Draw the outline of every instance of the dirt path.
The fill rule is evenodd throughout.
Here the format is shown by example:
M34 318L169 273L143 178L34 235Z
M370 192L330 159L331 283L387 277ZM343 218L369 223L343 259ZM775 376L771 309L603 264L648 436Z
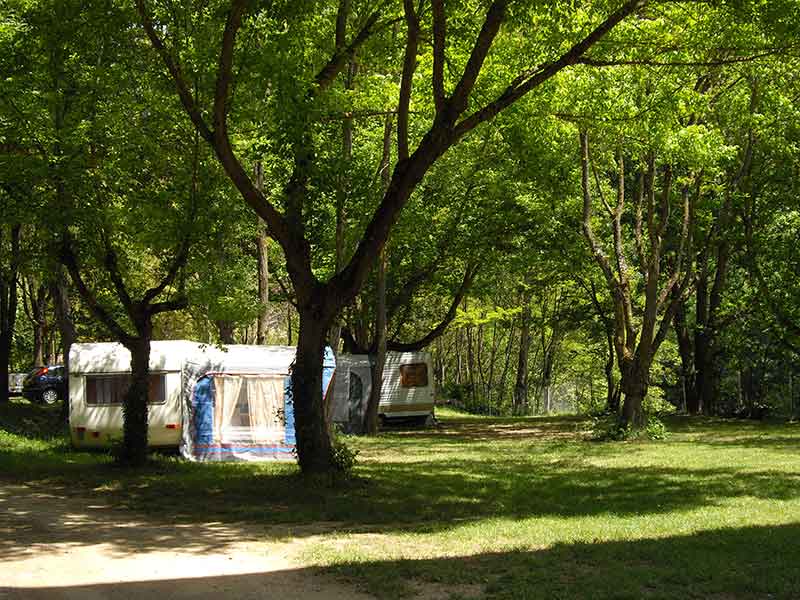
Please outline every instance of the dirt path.
M90 501L54 490L44 491L25 486L0 484L0 600L29 600L52 599L113 600L234 599L302 598L313 600L362 599L372 598L347 586L323 577L311 569L297 567L293 559L299 548L299 542L263 542L265 536L254 527L208 523L187 525L157 524L94 500Z

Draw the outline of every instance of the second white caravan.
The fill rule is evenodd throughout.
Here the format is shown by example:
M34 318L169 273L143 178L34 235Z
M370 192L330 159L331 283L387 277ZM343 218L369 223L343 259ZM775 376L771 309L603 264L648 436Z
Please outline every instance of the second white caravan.
M435 392L431 355L427 352L388 352L383 371L383 383L380 394L379 417L384 421L401 420L428 421L434 416ZM356 433L362 430L365 411L372 386L371 368L373 357L366 355L340 354L337 361L332 410L332 421L346 432Z

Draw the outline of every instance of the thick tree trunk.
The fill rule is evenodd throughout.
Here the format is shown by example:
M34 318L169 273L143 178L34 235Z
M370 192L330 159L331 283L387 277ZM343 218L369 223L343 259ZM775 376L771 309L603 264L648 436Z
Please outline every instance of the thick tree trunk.
M552 392L551 383L549 379L548 379L543 382L543 413L546 415L551 413L552 407Z
M316 306L308 308L300 307L300 325L296 358L292 373L292 398L295 415L296 434L299 464L302 472L306 474L325 473L336 468L333 462L330 430L326 415L322 393L323 360L326 337L331 319L322 319Z
M131 354L131 384L123 400L123 442L117 460L124 465L133 466L144 465L147 459L148 439L148 413L149 379L150 336L129 340L126 344L127 348Z
M648 381L649 365L643 365L640 360L635 360L621 366L622 376L620 386L623 397L623 404L618 424L622 427L629 427L635 430L643 428L646 424L646 416L643 409L643 401L647 394L648 388Z

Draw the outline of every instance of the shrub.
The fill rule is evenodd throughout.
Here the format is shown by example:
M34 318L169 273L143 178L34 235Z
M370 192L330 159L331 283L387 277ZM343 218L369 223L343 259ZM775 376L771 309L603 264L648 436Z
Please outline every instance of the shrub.
M635 428L629 424L623 428L617 421L615 417L611 420L600 418L594 420L592 439L596 441L625 441L646 439L653 440L663 440L669 435L665 425L657 415L646 415L646 424L644 428Z
M357 458L359 451L355 450L348 446L344 439L341 435L334 431L332 438L333 461L336 471L341 475L349 477L357 463Z

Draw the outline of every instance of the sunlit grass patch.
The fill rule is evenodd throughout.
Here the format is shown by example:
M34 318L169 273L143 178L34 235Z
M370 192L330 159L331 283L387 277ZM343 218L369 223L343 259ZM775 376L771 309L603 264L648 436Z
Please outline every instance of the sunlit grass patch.
M262 528L264 539L305 539L300 561L334 573L383 598L413 597L424 585L435 584L456 598L483 594L491 598L727 598L799 598L800 527L800 428L795 424L764 424L729 420L669 418L670 437L665 441L587 442L589 420L575 417L485 418L438 410L440 426L432 429L392 429L375 438L346 438L360 452L354 480L331 487L307 482L292 464L191 464L173 456L158 456L148 468L130 472L113 467L107 454L70 451L62 437L28 431L19 418L38 419L49 408L18 405L0 411L0 477L8 481L62 486L82 494L95 494L157 520L241 523Z

